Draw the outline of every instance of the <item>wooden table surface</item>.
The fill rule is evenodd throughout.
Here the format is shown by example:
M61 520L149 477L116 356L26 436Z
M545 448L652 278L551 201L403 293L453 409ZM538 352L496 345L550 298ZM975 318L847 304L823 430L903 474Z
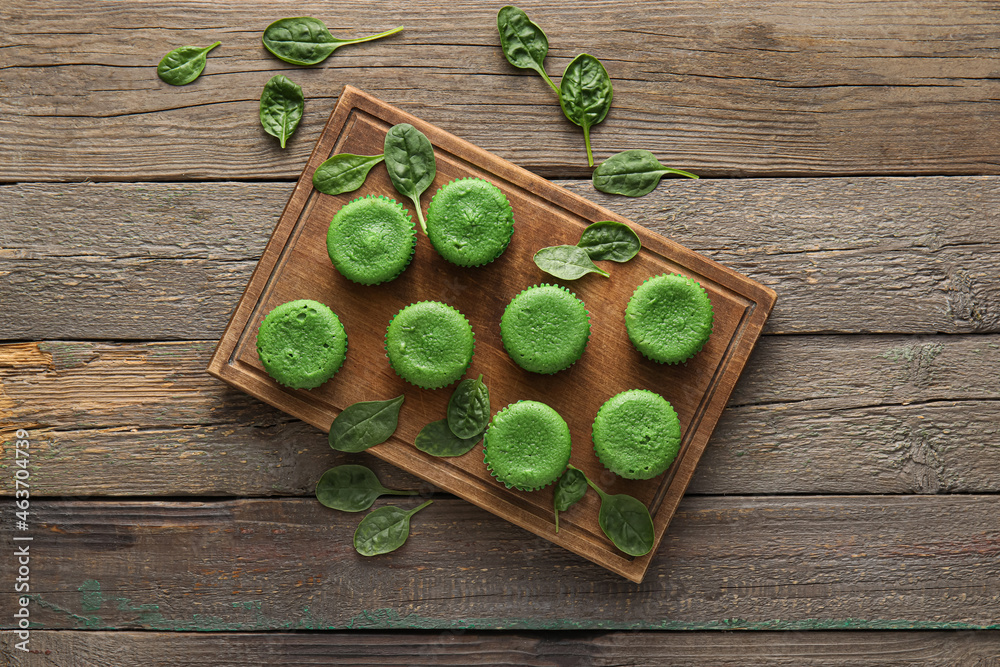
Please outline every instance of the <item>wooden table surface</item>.
M689 2L526 2L522 6L550 37L549 71L557 76L574 55L587 51L604 61L616 88L612 112L592 134L596 160L633 147L650 149L666 164L700 173L701 181L669 180L638 200L600 194L590 185L581 132L565 121L545 81L504 61L495 26L498 4L155 1L0 3L0 355L1 665L483 664L572 665L994 665L1000 650L1000 4L980 0ZM778 302L643 584L636 585L364 454L347 456L329 450L325 434L214 380L204 369L343 85L349 83L774 288ZM387 485L418 489L437 502L415 520L408 545L391 555L365 560L350 545L358 517L320 507L311 490L324 469L347 460L372 466ZM272 20L316 15L341 38L406 26L389 39L343 48L317 68L299 68L274 59L261 47L260 33ZM307 99L304 121L284 151L257 123L259 89L278 72L302 85ZM198 82L176 89L157 79L155 64L172 47L221 41ZM17 650L14 540L30 535L30 654ZM28 432L31 505L27 532L14 523L16 429Z

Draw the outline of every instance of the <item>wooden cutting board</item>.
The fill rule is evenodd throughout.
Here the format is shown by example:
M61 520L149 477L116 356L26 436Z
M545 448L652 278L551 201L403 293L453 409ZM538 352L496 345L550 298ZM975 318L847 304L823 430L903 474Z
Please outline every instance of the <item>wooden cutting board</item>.
M560 517L560 533L554 531L551 487L531 493L508 489L491 477L484 464L481 444L462 457L435 459L412 446L416 435L425 424L443 418L453 387L424 391L396 377L384 353L384 334L389 321L402 307L420 300L441 300L464 312L474 329L477 347L467 376L485 375L494 412L520 399L540 400L556 409L569 423L573 441L572 463L608 492L631 494L647 504L654 520L657 548L775 300L775 292L709 259L350 86L345 87L208 366L210 374L326 432L341 409L355 402L406 395L395 436L368 452L635 582L641 581L656 550L634 559L615 549L597 523L599 500L593 491ZM506 253L484 268L462 268L442 260L421 232L412 263L399 278L379 286L359 286L341 277L328 260L325 243L328 224L340 206L361 195L380 194L395 199L411 210L411 203L395 191L382 164L373 169L361 190L338 196L323 195L311 187L313 171L335 153L381 154L387 129L401 122L411 123L429 138L436 152L437 178L420 201L424 211L439 186L459 177L476 176L496 184L512 202L516 228ZM528 373L512 362L502 347L498 320L511 297L533 284L558 282L534 266L533 253L544 246L577 243L585 226L602 219L632 224L644 247L629 263L601 262L611 279L594 274L562 283L584 301L591 315L592 336L583 357L569 369L550 376ZM648 388L667 398L679 413L683 434L680 454L668 471L650 481L626 481L605 470L592 451L591 425L598 408L613 395L631 388ZM263 317L280 303L307 297L327 304L342 318L348 337L348 358L332 380L313 390L292 390L279 386L263 370L255 350L256 332ZM681 366L662 365L646 360L631 345L624 326L624 309L635 288L648 277L666 272L684 273L701 283L712 301L715 315L714 331L701 353Z

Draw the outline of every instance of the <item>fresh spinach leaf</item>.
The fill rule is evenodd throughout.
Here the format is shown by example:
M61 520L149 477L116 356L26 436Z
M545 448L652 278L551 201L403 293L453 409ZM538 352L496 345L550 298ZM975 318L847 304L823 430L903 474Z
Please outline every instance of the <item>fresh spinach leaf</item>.
M374 472L363 465L348 464L334 467L326 471L317 483L315 494L320 503L329 508L349 512L358 512L368 509L380 495L416 495L418 491L393 490L382 486Z
M205 68L208 53L222 43L217 42L208 47L188 46L182 46L167 53L158 64L157 71L159 77L165 82L171 85L178 86L189 84L198 78Z
M267 133L279 139L281 148L285 148L287 140L296 129L302 117L304 108L304 100L302 88L283 75L276 75L270 79L264 87L261 95L259 113L261 125Z
M420 204L420 196L432 183L436 174L436 163L432 145L425 135L410 124L403 123L393 126L387 133L384 144L384 159L390 179L399 193L410 198L414 205L421 228L426 234L427 230Z
M315 171L312 178L314 187L321 192L330 195L336 195L356 190L362 186L370 170L384 159L384 155L368 156L342 153L332 156L323 162Z
M333 37L323 22L311 17L292 17L280 19L270 24L263 33L262 40L266 49L281 60L292 64L305 66L318 64L327 58L339 47L374 40L391 35L403 30L403 26L384 32L359 38L343 40Z
M628 150L609 157L596 168L592 177L592 183L597 190L607 193L635 197L643 196L653 190L665 174L674 174L695 179L700 178L693 173L663 166L651 152L646 150Z
M588 487L587 479L582 471L570 466L557 481L553 494L555 521L555 533L559 532L559 512L564 512L585 496Z
M560 104L565 115L570 121L583 128L589 167L594 165L590 139L590 128L604 120L611 106L613 92L610 77L598 59L588 54L580 54L569 63L562 77L560 88Z
M589 225L584 231L577 246L584 249L591 259L596 261L607 260L618 262L626 262L636 256L641 248L641 243L637 235L629 226L622 223L611 221L601 221Z
M617 548L631 556L643 556L652 550L655 538L655 533L652 519L646 506L636 498L625 494L608 495L590 480L586 482L597 492L601 499L601 505L598 519L601 529Z
M589 273L597 273L608 278L610 274L596 266L584 249L571 245L560 245L543 248L536 252L534 256L534 262L541 270L563 280L572 280L577 279Z
M346 452L360 452L386 441L397 430L399 411L406 395L401 395L395 398L387 400L358 402L346 407L334 420L329 431L329 445L336 450Z
M418 433L414 444L417 449L435 457L452 457L464 455L482 440L482 432L465 439L457 437L449 428L447 420L439 420L428 424Z
M364 556L373 556L391 552L402 546L409 536L410 519L413 515L433 502L429 500L411 510L403 510L394 506L381 507L366 515L360 523L354 534L354 546L358 553Z
M459 383L449 401L447 412L447 425L457 438L466 439L476 437L481 434L488 426L491 414L490 407L489 391L484 382L481 373L477 379L468 378Z
M544 69L544 61L548 52L548 40L543 30L528 18L525 12L517 7L508 5L501 8L497 15L497 26L504 55L510 64L521 69L532 69L542 76L558 96L561 90L551 79Z

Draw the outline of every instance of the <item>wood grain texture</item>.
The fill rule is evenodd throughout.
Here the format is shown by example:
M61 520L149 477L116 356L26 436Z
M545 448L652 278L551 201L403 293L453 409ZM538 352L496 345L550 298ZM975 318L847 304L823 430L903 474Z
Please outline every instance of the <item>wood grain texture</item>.
M593 132L597 160L630 148L651 148L664 163L710 176L833 176L829 178L670 181L638 201L600 195L584 179L559 182L576 193L774 287L780 295L768 332L757 349L689 486L690 494L647 583L635 588L456 499L440 496L416 526L410 546L388 558L359 563L348 538L358 517L324 512L310 498L213 502L203 496L308 496L322 469L349 460L367 463L390 485L436 491L370 456L334 457L321 433L214 381L201 372L344 83L352 83L539 174L566 179L587 177L581 132L564 120L550 90L536 75L511 68L501 56L492 20L499 5L383 2L375 13L364 4L172 1L0 3L0 184L0 254L0 341L0 377L0 493L9 497L10 429L25 424L32 436L37 518L33 613L48 628L135 628L141 633L34 629L32 665L206 664L480 664L945 665L998 663L997 627L998 372L1000 335L1000 198L995 177L884 178L888 175L1000 174L1000 83L995 72L1000 20L995 3L955 0L700 2L637 0L523 4L550 35L549 69L556 77L577 52L601 57L616 83L613 113ZM286 66L263 51L259 33L275 17L318 15L340 38L406 24L392 39L344 48L316 69ZM266 79L286 73L307 91L306 118L285 152L258 127L257 98ZM169 48L220 40L202 79L186 88L170 88L155 78L155 64ZM202 496L201 502L122 502L121 496ZM0 632L0 664L23 664L10 655L10 632ZM364 632L273 632L278 629L333 627ZM0 579L10 581L11 558L0 558ZM175 183L64 184L89 180Z
M622 632L482 632L461 630L397 634L382 632L300 633L211 633L112 631L32 631L30 644L37 653L18 659L20 667L46 667L69 664L78 667L116 667L141 664L151 667L242 667L265 664L274 667L301 667L305 665L358 666L468 665L542 667L865 667L875 664L885 667L958 667L964 665L989 665L1000 658L1000 631L882 631L690 632L686 633ZM16 640L11 632L0 632L0 645L11 652Z
M154 180L296 178L344 82L355 84L502 157L546 176L581 176L587 173L581 131L563 119L556 98L539 76L513 68L503 59L495 26L496 5L468 4L458 7L426 1L382 3L374 16L367 5L285 1L227 6L201 0L90 5L79 0L62 0L41 6L6 3L0 18L13 38L0 53L0 133L19 140L2 148L1 180L132 180L137 173ZM996 174L1000 169L999 87L994 64L1000 17L989 2L930 0L822 3L776 0L761 3L680 1L667 7L652 0L561 5L538 0L522 5L549 35L548 69L557 79L572 56L587 51L604 61L616 86L613 110L593 134L597 160L630 148L650 148L667 164L712 176L871 174ZM316 68L294 68L272 57L260 46L261 31L277 17L311 15L327 21L337 37L350 37L405 24L404 32L381 41L345 48ZM304 122L284 152L258 125L257 110L261 87L275 73L286 73L304 88L307 100ZM184 44L208 44L221 40L200 80L179 89L157 79L154 66L165 52Z
M264 630L321 629L389 630L586 629L823 629L851 627L876 630L914 628L998 629L996 611L1000 596L1000 527L996 520L996 496L820 496L787 498L685 498L643 584L637 585L462 501L440 497L412 523L409 540L400 550L377 558L359 557L350 542L360 516L330 510L309 499L208 502L33 502L32 618L40 629ZM0 576L12 581L13 558L0 561ZM12 609L14 591L2 591L0 605ZM7 541L14 526L5 521L0 534Z
M995 415L1000 394L1000 336L765 336L756 348L711 440L688 490L694 494L883 493L1000 493L1000 456ZM324 433L213 379L204 372L215 343L50 343L0 346L0 414L8 428L0 428L0 457L6 466L10 450L2 444L18 426L30 429L35 464L33 493L47 496L196 495L219 496L311 495L321 472L344 461L368 464L390 485L421 489L422 482L366 454L349 456L330 451ZM12 495L12 481L0 475L0 493Z
M1000 181L994 177L956 178L775 179L671 181L639 200L600 194L584 181L559 181L571 191L772 287L781 295L765 330L774 333L845 332L959 333L964 332L1000 332ZM85 339L217 339L237 301L292 189L291 183L202 183L198 184L138 184L16 185L0 187L0 268L5 282L0 294L0 337L8 340Z
M756 348L711 440L688 490L696 494L772 494L995 493L1000 492L1000 456L995 415L1000 394L1000 335L961 336L765 336ZM358 462L373 467L388 485L422 489L420 481L366 454L347 456L329 450L325 434L209 377L204 371L215 344L209 343L56 343L0 345L0 423L0 466L10 465L9 428L29 428L33 450L33 493L48 496L193 495L216 496L310 495L321 472L339 463ZM0 475L0 494L12 495L10 476Z

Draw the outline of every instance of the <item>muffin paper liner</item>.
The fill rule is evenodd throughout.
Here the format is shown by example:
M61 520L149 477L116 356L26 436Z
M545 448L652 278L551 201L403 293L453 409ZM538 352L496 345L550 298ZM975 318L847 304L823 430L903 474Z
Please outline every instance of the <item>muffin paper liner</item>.
M348 202L345 206L367 199L380 199L385 200L394 204L399 208L409 222L412 234L411 239L412 243L409 257L404 265L393 276L381 281L373 283L368 283L355 280L345 275L334 265L335 270L347 279L356 284L371 286L383 284L394 280L400 276L410 264L414 258L417 242L417 238L416 227L412 216L406 208L398 201L384 195L378 195L370 194L364 196L358 197ZM333 221L331 218L331 226Z
M396 375L407 382L422 389L439 389L449 386L463 377L468 370L475 355L476 341L475 332L466 316L457 309L443 302L431 300L423 300L409 304L397 312L390 321L386 328L386 334L384 338L384 350L390 366ZM400 313L407 309L421 303L430 303L442 305L459 314L469 326L472 336L472 353L468 362L462 370L461 374L455 380L441 385L430 386L426 386L416 383L400 374L393 364L388 352L388 330L392 323Z
M631 337L631 333L628 329L627 318L626 321L626 329L628 333L630 341L635 349L645 358L656 363L671 365L677 365L685 363L698 354L703 348L714 331L714 309L709 298L709 309L712 315L712 327L705 339L689 356L684 359L676 361L661 361L648 355L637 347ZM670 275L675 275L690 281L708 298L707 293L698 281L678 273L663 273L657 275L648 277L637 287L632 296L626 304L626 309L635 296L635 292L644 284L655 278Z
M547 372L542 372L525 369L513 358L503 338L501 326L501 341L505 351L514 363L520 368L529 372L541 375L552 375L569 369L578 362L586 351L592 331L591 323L592 319L585 303L573 292L563 285L550 283L540 283L524 289L516 295L508 302L508 306L521 295L537 287L556 287L568 293L580 302L584 307L588 325L587 334L583 350L578 358L568 365L555 371ZM506 307L504 313L506 315Z
M444 257L433 243L432 245L441 257L453 264L469 268L481 267L494 261L500 257L506 250L510 243L514 229L513 210L508 199L501 191L501 196L503 196L507 206L507 210L510 214L511 221L511 229L506 241L503 245L492 258L483 262L476 264L459 264ZM432 197L428 207L428 213L427 218L430 219L431 215L431 209L435 199L442 190L455 183L463 181L481 181L497 187L486 179L475 177L462 177L464 178L455 179L438 188L438 189Z

